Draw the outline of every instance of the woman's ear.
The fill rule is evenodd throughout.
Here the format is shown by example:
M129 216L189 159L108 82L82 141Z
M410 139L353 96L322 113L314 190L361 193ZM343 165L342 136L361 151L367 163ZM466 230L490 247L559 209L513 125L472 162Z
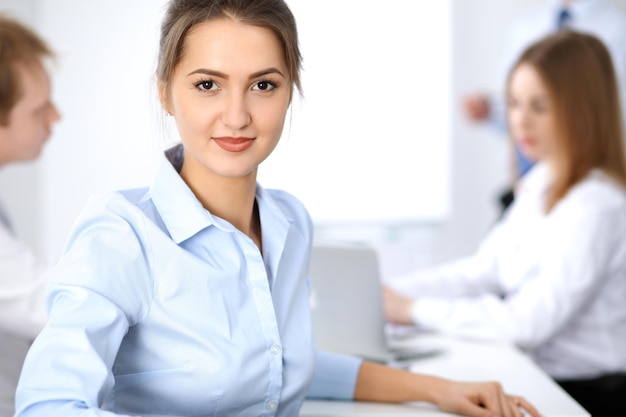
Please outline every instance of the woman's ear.
M159 97L159 99L163 108L169 115L173 114L171 110L170 102L169 100L168 89L164 82L158 79L157 84L158 91Z

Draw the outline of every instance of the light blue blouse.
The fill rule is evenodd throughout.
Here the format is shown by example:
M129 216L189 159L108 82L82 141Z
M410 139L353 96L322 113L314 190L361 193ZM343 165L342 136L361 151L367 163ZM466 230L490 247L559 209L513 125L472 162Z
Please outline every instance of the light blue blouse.
M180 145L167 152L170 161L164 156L151 187L102 195L91 198L70 235L65 254L54 270L48 296L49 322L28 353L16 395L17 416L108 416L112 415L171 416L296 416L306 395L351 400L360 363L358 359L325 352L316 355L310 321L307 272L313 225L304 207L295 198L285 192L257 187L256 197L262 225L263 255L250 238L205 209L177 173L182 163L182 149Z

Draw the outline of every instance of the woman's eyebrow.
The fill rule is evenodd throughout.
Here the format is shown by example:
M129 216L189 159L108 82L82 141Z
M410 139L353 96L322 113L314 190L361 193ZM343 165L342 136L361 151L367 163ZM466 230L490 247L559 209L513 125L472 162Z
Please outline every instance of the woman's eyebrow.
M259 77L270 74L278 74L284 78L286 78L284 74L281 71L274 67L272 67L267 69L256 72L250 75L249 79L251 79Z
M196 74L201 74L227 79L230 77L228 75L222 72L214 70L202 68L199 68L186 75L189 76ZM285 78L285 75L281 71L274 67L269 67L271 68L264 69L256 72L250 75L248 79L253 79L259 77L270 74L277 74Z
M186 75L189 76L196 74L203 74L217 77L221 78L228 79L228 75L224 73L214 70L201 68L193 71Z

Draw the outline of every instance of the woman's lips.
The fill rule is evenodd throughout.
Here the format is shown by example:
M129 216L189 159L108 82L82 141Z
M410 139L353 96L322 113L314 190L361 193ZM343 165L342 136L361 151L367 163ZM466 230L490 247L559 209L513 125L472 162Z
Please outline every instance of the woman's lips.
M523 136L525 137L520 137L518 140L518 144L523 147L531 147L534 145L534 141L531 137Z
M252 145L255 138L241 137L214 137L213 139L217 144L221 148L229 152L242 152L249 148Z

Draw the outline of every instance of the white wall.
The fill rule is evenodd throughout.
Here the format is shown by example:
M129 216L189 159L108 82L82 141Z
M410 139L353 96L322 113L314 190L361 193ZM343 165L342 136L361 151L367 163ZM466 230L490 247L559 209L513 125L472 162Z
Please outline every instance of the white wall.
M451 82L452 106L452 129L450 149L450 202L449 215L444 223L417 224L399 229L366 231L350 229L337 232L322 230L324 234L334 238L343 233L366 239L374 236L375 244L383 253L382 268L385 273L398 273L411 268L427 265L467 255L471 253L499 215L498 195L506 186L509 176L509 151L506 139L485 126L475 125L464 121L460 105L461 97L467 92L496 90L493 79L498 78L501 53L505 47L505 34L509 23L521 12L540 3L545 0L454 0L452 10L452 78ZM428 62L429 56L423 56L424 61Z
M0 8L18 7L51 42L60 53L59 68L55 76L55 98L62 110L71 107L78 110L67 114L57 128L40 162L0 171L0 194L16 220L17 228L39 253L53 257L58 256L69 228L89 195L106 189L132 187L147 183L152 173L154 157L168 139L159 121L151 79L154 68L153 51L138 46L158 40L157 30L163 0L154 0L159 6L147 7L136 1L110 0L106 2L61 0L0 0ZM394 273L419 263L442 260L470 253L498 215L497 194L505 185L508 173L506 141L484 128L469 125L461 118L459 102L462 93L478 89L492 89L507 26L517 13L542 0L453 0L452 16L453 66L451 88L453 120L451 139L449 216L443 224L415 224L409 227L380 230L319 230L320 235L335 237L338 233L355 237L376 238L386 251L383 268ZM92 47L78 57L68 48L78 40ZM121 167L135 165L134 174L129 177ZM424 261L419 254L425 249L434 249ZM423 55L424 65L435 65L428 55ZM620 5L626 7L626 0L614 0ZM90 16L80 22L75 16ZM75 82L85 78L86 70L88 82ZM94 141L94 136L106 139Z
M60 254L63 242L69 229L90 195L114 189L132 188L147 185L152 177L157 154L167 140L162 112L157 100L154 80L159 28L164 0L129 1L125 0L90 1L76 0L38 0L40 15L38 28L59 53L59 67L55 79L55 99L64 117L56 127L53 139L47 147L42 162L43 187L42 200L43 213L39 246L44 253L53 256Z
M353 2L333 0L287 0L298 21L299 40L303 56L302 80L304 99L294 99L285 132L277 148L259 170L259 181L263 186L288 190L303 202L317 225L358 224L403 224L419 221L439 221L448 215L448 191L450 116L451 1L423 2L400 0L387 0L385 8L376 7L376 0L361 0L359 13L355 13ZM427 56L438 65L424 65L423 56Z

